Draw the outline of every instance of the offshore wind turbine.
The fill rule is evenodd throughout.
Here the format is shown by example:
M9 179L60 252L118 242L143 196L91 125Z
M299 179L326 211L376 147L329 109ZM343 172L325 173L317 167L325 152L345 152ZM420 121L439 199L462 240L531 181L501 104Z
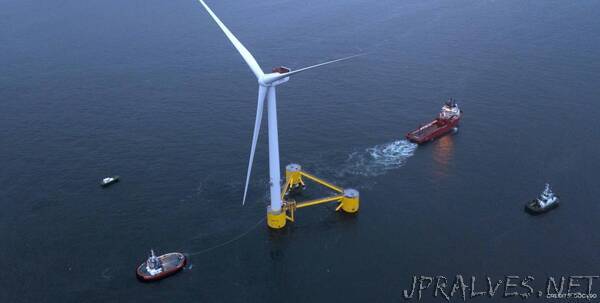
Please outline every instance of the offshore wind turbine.
M271 73L264 73L262 69L253 56L239 40L235 36L203 0L198 0L239 53L256 77L258 82L258 89L257 108L251 148L242 204L245 204L256 146L260 130L265 98L268 104L268 134L269 156L270 196L270 205L268 209L268 216L269 220L273 216L281 218L282 210L282 199L280 167L277 116L276 93L276 87L281 84L287 82L292 75L329 64L349 59L360 55L355 55L334 60L298 69L293 71L285 67L274 67ZM285 213L283 213L283 219L285 223Z

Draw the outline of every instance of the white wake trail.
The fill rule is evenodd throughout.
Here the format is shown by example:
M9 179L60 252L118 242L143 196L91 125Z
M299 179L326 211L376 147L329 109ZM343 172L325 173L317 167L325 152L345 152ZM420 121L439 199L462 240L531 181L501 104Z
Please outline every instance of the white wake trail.
M407 160L409 158L414 155L414 153L418 145L405 140L398 140L388 143L382 144L367 148L363 151L353 153L349 155L344 169L344 173L356 175L369 176L376 176L384 174L388 170L396 169L403 166Z

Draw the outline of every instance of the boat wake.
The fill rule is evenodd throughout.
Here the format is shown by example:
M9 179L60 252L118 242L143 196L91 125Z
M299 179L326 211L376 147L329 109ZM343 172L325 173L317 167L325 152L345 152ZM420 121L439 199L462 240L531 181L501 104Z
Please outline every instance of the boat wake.
M112 269L111 267L108 267L104 269L101 274L102 277L107 280L111 280L112 279L112 275L110 273Z
M388 170L396 169L403 166L407 160L409 158L414 155L414 153L418 145L407 140L398 140L393 142L382 144L367 148L363 151L351 153L346 161L346 165L343 171L346 174L369 176L376 176L384 174Z

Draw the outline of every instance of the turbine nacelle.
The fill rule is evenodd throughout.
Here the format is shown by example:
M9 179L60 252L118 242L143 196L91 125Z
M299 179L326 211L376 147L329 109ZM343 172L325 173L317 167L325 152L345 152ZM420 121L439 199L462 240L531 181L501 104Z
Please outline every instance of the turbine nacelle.
M277 66L279 67L274 67L272 70L273 73L277 73L282 74L288 73L292 70L291 69L283 66Z
M260 85L265 86L276 86L285 82L289 81L289 76L286 77L285 74L290 73L292 69L282 66L278 66L280 67L275 67L272 69L272 73L262 75L262 76L258 78L258 81Z

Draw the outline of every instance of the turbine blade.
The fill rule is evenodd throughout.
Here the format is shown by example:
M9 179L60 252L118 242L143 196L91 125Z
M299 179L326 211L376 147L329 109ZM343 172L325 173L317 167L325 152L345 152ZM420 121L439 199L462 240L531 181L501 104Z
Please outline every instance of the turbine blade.
M295 70L293 70L290 72L279 75L273 77L269 77L269 83L282 79L301 72L333 63L334 63L351 59L360 56L365 55L363 54L356 54L358 55L354 55L329 61L310 66Z
M258 96L256 117L253 135L251 148L246 180L243 198L242 204L244 205L245 203L251 173L256 146L260 130L263 111L264 105L265 96L267 92L267 88L264 86L259 86Z
M250 68L257 78L259 78L264 74L261 68L255 59L249 51L245 47L233 34L222 22L214 13L203 0L198 0L204 7L217 24L240 54L246 63Z

